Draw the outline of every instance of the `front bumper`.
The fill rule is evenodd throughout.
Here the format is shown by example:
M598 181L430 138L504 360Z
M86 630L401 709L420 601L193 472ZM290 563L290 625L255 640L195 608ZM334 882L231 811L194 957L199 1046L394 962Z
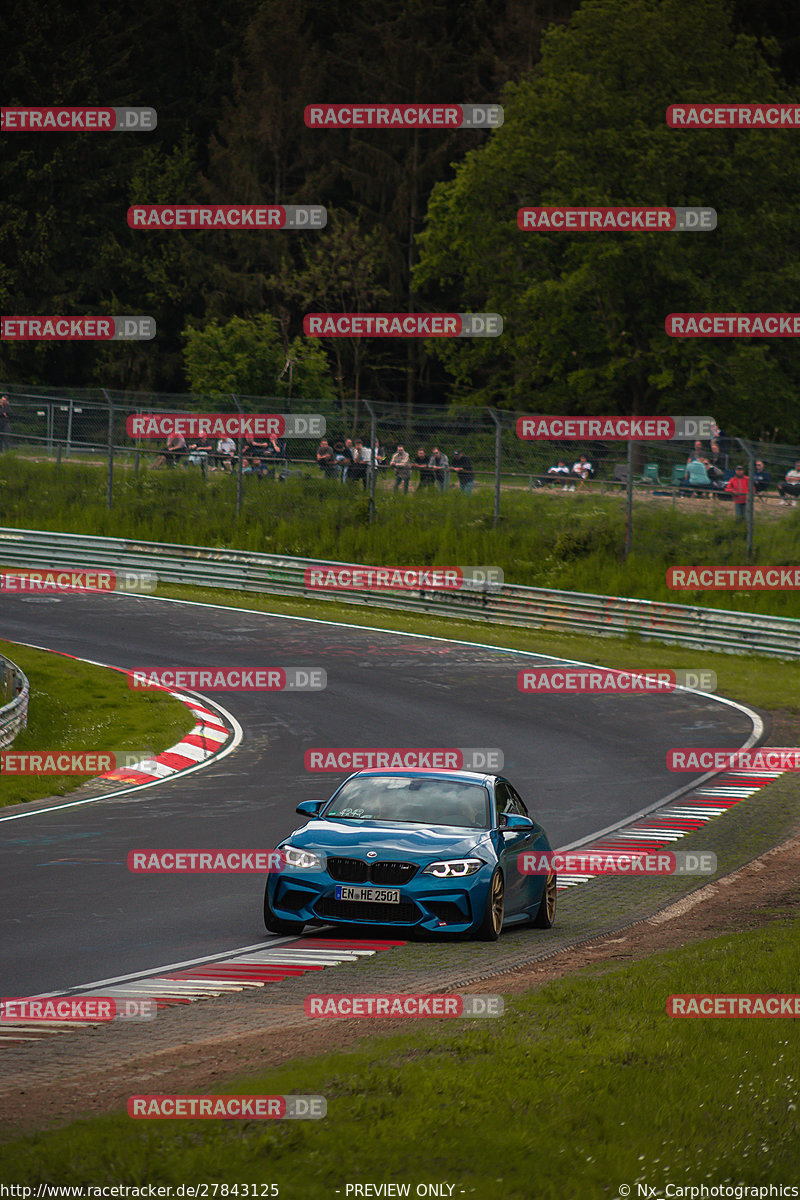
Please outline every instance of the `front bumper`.
M493 867L487 864L472 876L456 880L438 879L420 872L397 889L386 888L381 890L400 890L400 904L337 900L334 893L341 884L325 872L306 872L296 871L270 874L267 884L271 906L277 918L301 922L322 921L338 924L377 925L406 929L419 928L430 932L463 933L481 922L486 905Z

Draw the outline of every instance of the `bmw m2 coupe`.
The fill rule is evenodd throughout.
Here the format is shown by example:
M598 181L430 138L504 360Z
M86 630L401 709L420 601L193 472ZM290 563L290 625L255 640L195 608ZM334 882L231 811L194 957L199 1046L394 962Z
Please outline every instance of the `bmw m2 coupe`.
M400 770L362 770L350 776L328 800L307 800L296 811L310 820L279 843L286 866L268 875L264 902L265 926L272 933L300 933L307 923L393 927L404 931L455 934L490 941L497 939L504 926L527 923L544 929L553 926L556 904L556 876L525 874L518 869L522 853L552 850L544 829L530 816L520 795L505 777L462 771Z

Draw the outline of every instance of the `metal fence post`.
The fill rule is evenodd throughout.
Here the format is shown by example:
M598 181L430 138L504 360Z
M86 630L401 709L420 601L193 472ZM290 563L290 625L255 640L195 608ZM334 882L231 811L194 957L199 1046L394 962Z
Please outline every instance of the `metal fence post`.
M114 454L114 410L113 401L106 388L101 388L108 404L108 460L107 483L107 508L111 511L113 503L113 476Z
M73 414L73 400L71 396L69 399L68 416L68 424L65 457L69 459L70 453L72 436Z
M499 414L494 408L489 408L489 412L495 424L494 484L494 500L493 523L494 527L498 525L500 509L500 487L501 481L500 477L502 446L502 426Z
M369 495L368 518L370 523L374 521L376 513L375 504L375 493L377 470L377 421L375 412L371 404L367 399L363 403L370 415L370 431L371 461L369 467L370 474L369 479Z
M626 492L626 516L625 535L624 558L628 557L632 547L633 532L633 440L627 440L627 469Z

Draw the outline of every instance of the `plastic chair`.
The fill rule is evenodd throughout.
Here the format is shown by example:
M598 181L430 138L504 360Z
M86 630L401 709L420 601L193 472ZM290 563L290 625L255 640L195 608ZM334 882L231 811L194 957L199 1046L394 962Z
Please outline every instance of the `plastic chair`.
M659 476L659 468L657 463L647 463L644 469L644 472L641 478L641 483L651 483L660 484L661 482Z
M672 466L672 472L670 482L671 487L680 485L683 480L686 473L686 469L683 465L677 464Z

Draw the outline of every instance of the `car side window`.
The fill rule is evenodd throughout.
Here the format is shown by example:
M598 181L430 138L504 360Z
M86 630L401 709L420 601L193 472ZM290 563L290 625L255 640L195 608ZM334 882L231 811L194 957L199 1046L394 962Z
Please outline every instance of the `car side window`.
M518 792L508 784L508 788L514 807L511 811L513 811L520 815L529 816L528 811Z
M512 790L508 784L502 780L497 780L495 786L495 812L496 814L495 823L498 827L505 825L505 816L516 811L513 804L512 794Z

